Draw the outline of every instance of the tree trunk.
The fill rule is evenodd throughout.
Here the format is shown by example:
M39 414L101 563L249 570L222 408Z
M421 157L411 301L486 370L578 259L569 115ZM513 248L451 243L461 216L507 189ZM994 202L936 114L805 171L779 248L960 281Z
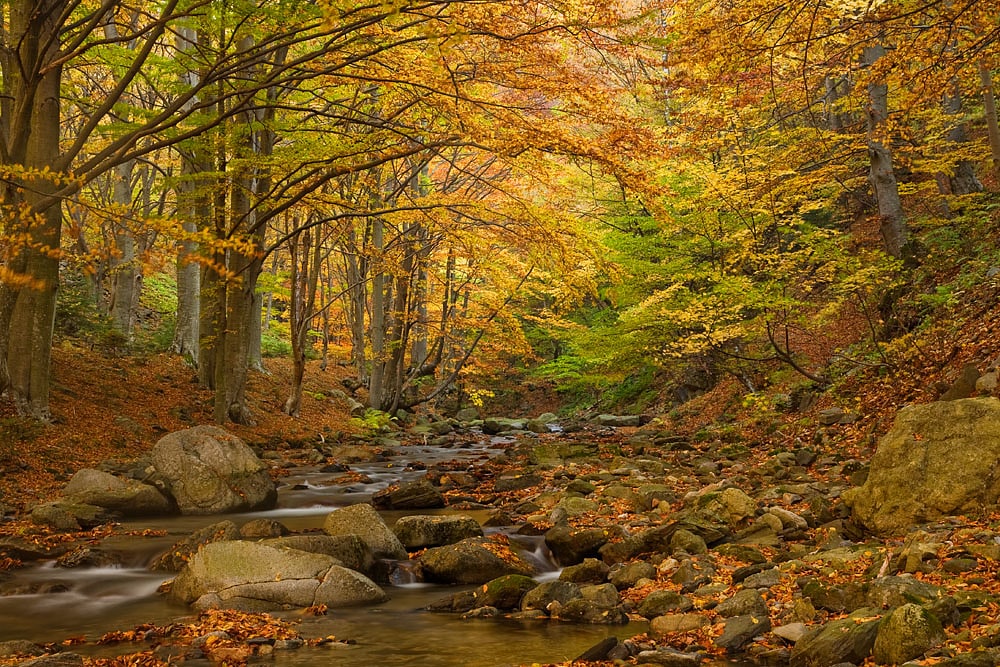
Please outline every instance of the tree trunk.
M344 276L346 283L344 294L346 316L351 338L351 361L358 381L364 383L368 381L366 346L366 313L368 298L368 264L361 252L361 245L358 241L356 228L351 227L348 232L347 245L343 254Z
M838 101L846 97L850 91L850 79L844 74L843 76L826 76L824 80L825 91L824 100L824 116L828 129L835 132L842 132L854 121L849 112L842 111L839 107Z
M873 80L868 86L868 102L866 110L868 129L868 148L870 159L869 181L872 186L877 203L880 220L880 227L887 253L896 258L901 257L908 238L908 230L893 167L892 154L886 137L882 137L888 116L888 85ZM884 46L878 45L863 48L862 65L871 66L885 54Z
M388 315L387 288L388 277L385 272L382 256L385 251L384 244L384 222L377 216L372 222L372 246L378 260L373 269L370 326L370 335L372 354L372 365L369 378L369 407L381 410L383 393L386 347L386 331Z
M308 343L309 326L314 314L316 293L318 285L321 262L321 244L311 229L306 229L290 241L289 252L291 259L291 284L290 315L293 367L293 374L289 397L284 404L283 411L293 417L298 417L301 409L302 391Z
M5 359L7 367L0 369L0 381L11 396L20 414L43 420L49 419L49 368L59 274L59 252L62 227L61 203L49 203L57 185L49 179L31 179L30 183L7 182L3 204L9 219L9 231L22 233L28 242L24 247L15 249L16 255L9 268L27 278L29 282L6 281L0 284L0 353ZM56 20L66 8L66 0L15 0L10 3L5 45L13 50L4 56L3 67L4 102L2 128L12 164L36 170L58 169L60 158L60 102L61 66L55 63L59 44ZM26 122L10 118L9 107L27 109Z
M199 363L202 266L198 261L199 247L195 241L184 238L177 245L176 275L177 289L177 308L174 334L171 351L189 360L197 367ZM200 229L208 228L212 218L211 179L205 176L212 171L211 158L203 143L203 138L197 138L182 148L181 177L177 191L178 209L185 235L193 235ZM194 49L199 41L206 41L192 29L182 28L178 31L177 46L179 51ZM200 73L190 71L185 74L183 82L194 88L202 78Z
M984 115L987 125L991 152L993 172L996 185L1000 189L1000 124L998 124L998 117L991 72L984 61L979 60L978 67L983 90L984 108Z
M142 276L137 260L136 239L124 220L115 221L116 230L114 234L117 255L111 259L110 272L112 279L108 312L114 329L123 336L126 342L132 342L134 327ZM112 201L123 211L133 211L133 174L136 162L132 160L118 166L113 172Z

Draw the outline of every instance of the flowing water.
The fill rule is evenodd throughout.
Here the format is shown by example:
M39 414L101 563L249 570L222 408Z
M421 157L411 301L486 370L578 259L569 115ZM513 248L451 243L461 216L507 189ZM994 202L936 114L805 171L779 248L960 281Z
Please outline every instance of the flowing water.
M644 622L622 626L600 626L501 619L464 620L459 615L426 613L420 609L440 598L463 589L414 582L404 562L394 570L392 585L384 586L391 600L373 607L331 610L329 615L301 620L300 631L304 637L334 637L351 643L336 643L318 648L275 652L273 663L295 667L333 662L344 667L406 665L410 667L495 666L568 661L609 635L626 638L647 630ZM148 571L149 562L181 537L222 517L158 517L126 524L126 528L166 530L163 537L112 537L102 543L102 549L120 554L121 566L67 569L48 563L14 571L11 578L0 582L0 640L26 639L41 643L56 642L73 636L94 640L109 630L129 629L143 622L168 623L191 615L190 610L156 592L169 575ZM421 445L400 447L401 454L381 462L352 465L350 470L367 475L371 483L334 484L337 475L309 468L298 469L283 482L276 510L227 517L238 525L253 518L275 518L294 531L319 528L330 510L370 499L373 493L393 483L417 478L425 472L413 463L466 462L471 466L494 454L503 443L493 439L465 449L441 448ZM540 569L539 581L559 576L541 538L511 535L512 542ZM404 512L384 512L383 516L390 527ZM462 512L482 521L486 513ZM418 513L450 512L446 510L422 511Z

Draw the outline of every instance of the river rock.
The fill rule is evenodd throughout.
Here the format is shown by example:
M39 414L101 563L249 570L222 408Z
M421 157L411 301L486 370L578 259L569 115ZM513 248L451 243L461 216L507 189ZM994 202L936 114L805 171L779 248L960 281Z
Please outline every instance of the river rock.
M566 525L552 527L546 532L544 537L546 545L558 563L565 566L578 564L588 557L597 556L601 547L608 542L610 535L609 530L598 528L576 528Z
M703 538L685 529L678 529L671 539L670 546L674 552L682 551L687 554L692 555L703 554L707 553L708 548Z
M653 650L640 651L636 657L641 665L651 664L663 667L696 667L704 664L707 656L704 652L686 652L667 647L663 647Z
M765 614L761 616L747 615L729 617L725 622L722 635L714 639L715 645L730 652L737 652L752 641L757 636L770 632L771 626L768 615Z
M0 557L10 558L22 561L31 561L55 558L68 551L67 545L44 545L19 537L9 536L0 538Z
M574 599L581 598L582 594L578 585L571 582L557 580L555 581L548 581L538 585L523 596L521 603L521 609L525 611L534 610L548 610L553 602L558 602L560 606Z
M715 611L723 617L748 616L767 617L768 613L767 603L758 591L754 589L742 589L729 598L721 602L715 607Z
M836 613L853 611L865 607L867 596L867 583L856 582L838 583L827 583L812 577L806 577L799 581L799 586L802 592L803 597L809 599L816 608Z
M621 427L637 427L642 425L644 421L643 415L623 415L601 414L596 417L597 423L602 426Z
M855 519L867 528L882 534L898 533L916 524L945 516L980 510L983 505L994 505L1000 497L1000 476L992 475L1000 460L1000 400L991 397L945 401L905 407L898 413L892 428L879 442L867 480L862 486L845 492L842 497L851 508Z
M602 661L608 659L611 652L620 646L619 640L615 637L607 637L597 643L575 658L572 662L591 662Z
M169 434L158 441L152 451L152 463L183 515L199 515L268 509L276 504L277 492L264 464L241 439L217 426L204 425Z
M56 562L60 567L69 568L86 567L90 568L103 567L111 567L120 565L122 558L120 553L86 545L81 545L72 549L58 558Z
M633 587L640 581L644 579L655 580L657 573L656 568L650 563L643 561L638 561L617 568L612 570L609 577L610 583L614 585L618 590L622 590Z
M669 634L693 631L706 626L711 625L711 621L704 615L697 613L677 613L673 614L665 614L651 619L650 624L650 632L654 635L664 636Z
M446 506L443 494L427 480L422 479L411 482L404 483L397 487L392 487L379 491L372 496L372 504L376 507L381 509L410 510L438 508Z
M173 581L171 595L182 602L195 603L197 608L226 607L248 610L280 609L285 606L304 607L323 604L329 607L339 607L381 602L388 598L376 584L359 573L341 566L336 559L329 556L244 541L227 541L207 544L193 556Z
M480 537L484 534L481 527L475 519L465 516L410 515L400 518L394 525L392 529L394 533L407 550L416 550L428 547L433 547L456 543L464 539L472 537Z
M117 520L121 515L105 508L89 504L73 502L67 500L44 503L36 506L32 509L30 517L35 524L50 526L58 530L69 531L77 531L83 529L88 529Z
M774 635L794 644L808 633L808 626L801 622L793 622L771 629Z
M497 479L494 484L494 491L500 493L527 489L543 483L543 478L539 475L535 473L525 473L516 475L502 476Z
M910 603L916 603L924 606L932 604L941 598L944 590L934 585L912 577L896 576L887 576L874 579L869 585L867 593L867 606L878 608L894 608Z
M536 587L537 583L529 576L514 574L500 577L487 582L474 591L475 600L474 607L493 607L500 610L509 611L520 607L522 598L530 591Z
M88 468L76 472L61 492L68 502L82 503L102 507L119 513L124 516L157 516L171 513L176 510L170 500L154 486L134 480L125 480L103 471Z
M595 601L582 597L571 600L565 604L559 605L558 603L550 605L550 610L559 612L553 615L564 621L592 624L624 624L628 622L628 617L620 606L605 606Z
M44 655L18 663L18 667L81 667L84 663L83 657L77 653L69 652L63 652L59 653Z
M25 656L38 656L44 654L44 647L26 640L12 640L0 642L0 657Z
M601 584L606 582L610 571L609 566L602 561L594 558L586 558L580 564L565 567L559 575L559 580L582 584Z
M802 637L793 647L790 662L791 667L827 667L841 663L861 664L870 654L874 645L880 621L876 611L869 609L861 609L845 618L830 622Z
M203 545L211 542L236 540L239 536L238 527L231 521L225 520L201 528L174 544L165 552L156 558L150 566L153 571L179 572L195 552Z
M742 490L734 487L723 489L720 493L707 496L702 505L704 511L717 516L731 525L736 525L754 516L757 510L757 503Z
M336 559L346 567L366 574L374 571L375 559L371 548L360 536L352 534L335 536L315 534L304 534L302 535L293 535L265 540L261 543L271 546L327 555Z
M386 525L376 510L370 505L362 503L335 510L326 517L323 531L329 535L358 535L371 549L375 558L385 558L402 560L407 558L406 549L396 536Z
M693 604L690 599L673 590L661 590L650 593L640 604L637 611L643 617L650 619L674 612L685 612L693 608Z
M283 536L289 534L289 529L279 521L272 519L253 519L242 525L239 530L240 536L247 539L274 538Z
M508 574L518 574L529 575L533 574L533 568L510 550L503 558L493 552L503 552L499 545L484 538L468 538L457 543L426 550L419 560L420 570L427 581L452 584L480 584Z
M873 648L873 656L877 664L899 664L918 657L930 649L944 642L945 636L941 622L933 614L916 604L910 603L893 609L880 623Z

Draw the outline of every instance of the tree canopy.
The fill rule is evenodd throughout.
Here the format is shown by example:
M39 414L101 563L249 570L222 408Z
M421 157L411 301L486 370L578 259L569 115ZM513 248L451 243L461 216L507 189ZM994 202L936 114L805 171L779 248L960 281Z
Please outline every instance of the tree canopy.
M335 348L353 367L371 408L392 412L433 402L478 400L505 367L532 368L583 395L607 390L629 375L666 372L679 400L726 372L755 390L755 367L781 363L815 383L829 382L828 361L804 353L804 343L849 311L869 319L874 341L885 340L900 286L914 285L940 241L994 204L1000 157L992 83L1000 27L990 3L912 2L809 2L802 4L587 0L569 3L428 1L390 3L182 0L136 5L120 1L12 0L2 4L0 138L4 185L0 205L0 387L22 414L49 419L50 353L57 314L79 306L107 341L135 348L150 291L166 284L152 319L170 330L158 344L186 357L215 394L215 420L251 421L245 380L275 339L297 365L284 410L297 414L306 357Z

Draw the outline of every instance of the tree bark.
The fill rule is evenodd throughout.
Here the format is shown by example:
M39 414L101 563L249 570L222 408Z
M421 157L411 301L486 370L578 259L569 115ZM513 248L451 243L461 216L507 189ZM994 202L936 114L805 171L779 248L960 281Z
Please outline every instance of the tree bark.
M1000 187L1000 123L998 123L998 116L991 71L981 59L978 64L978 68L983 89L984 109L984 115L986 120L991 151L993 174L997 187Z
M20 182L9 182L3 193L3 204L11 232L24 234L28 242L24 247L12 249L15 255L8 268L31 280L0 283L0 355L6 360L5 368L0 368L0 381L13 400L19 414L49 420L49 370L59 272L58 252L60 248L62 225L61 203L51 197L59 186L52 178L27 178ZM11 165L23 165L26 169L50 170L60 162L60 90L62 69L58 61L58 18L66 8L66 0L14 0L8 4L9 18L5 46L11 50L3 61L4 104L3 139ZM19 113L13 120L8 113L16 109Z
M871 183L877 203L880 220L880 227L886 250L892 256L898 258L902 257L904 246L908 239L908 230L893 167L892 153L886 139L882 137L888 116L888 85L874 80L868 86L868 103L866 109L868 132L868 149L870 160L869 182ZM875 64L886 52L882 45L863 47L862 65L869 67Z

